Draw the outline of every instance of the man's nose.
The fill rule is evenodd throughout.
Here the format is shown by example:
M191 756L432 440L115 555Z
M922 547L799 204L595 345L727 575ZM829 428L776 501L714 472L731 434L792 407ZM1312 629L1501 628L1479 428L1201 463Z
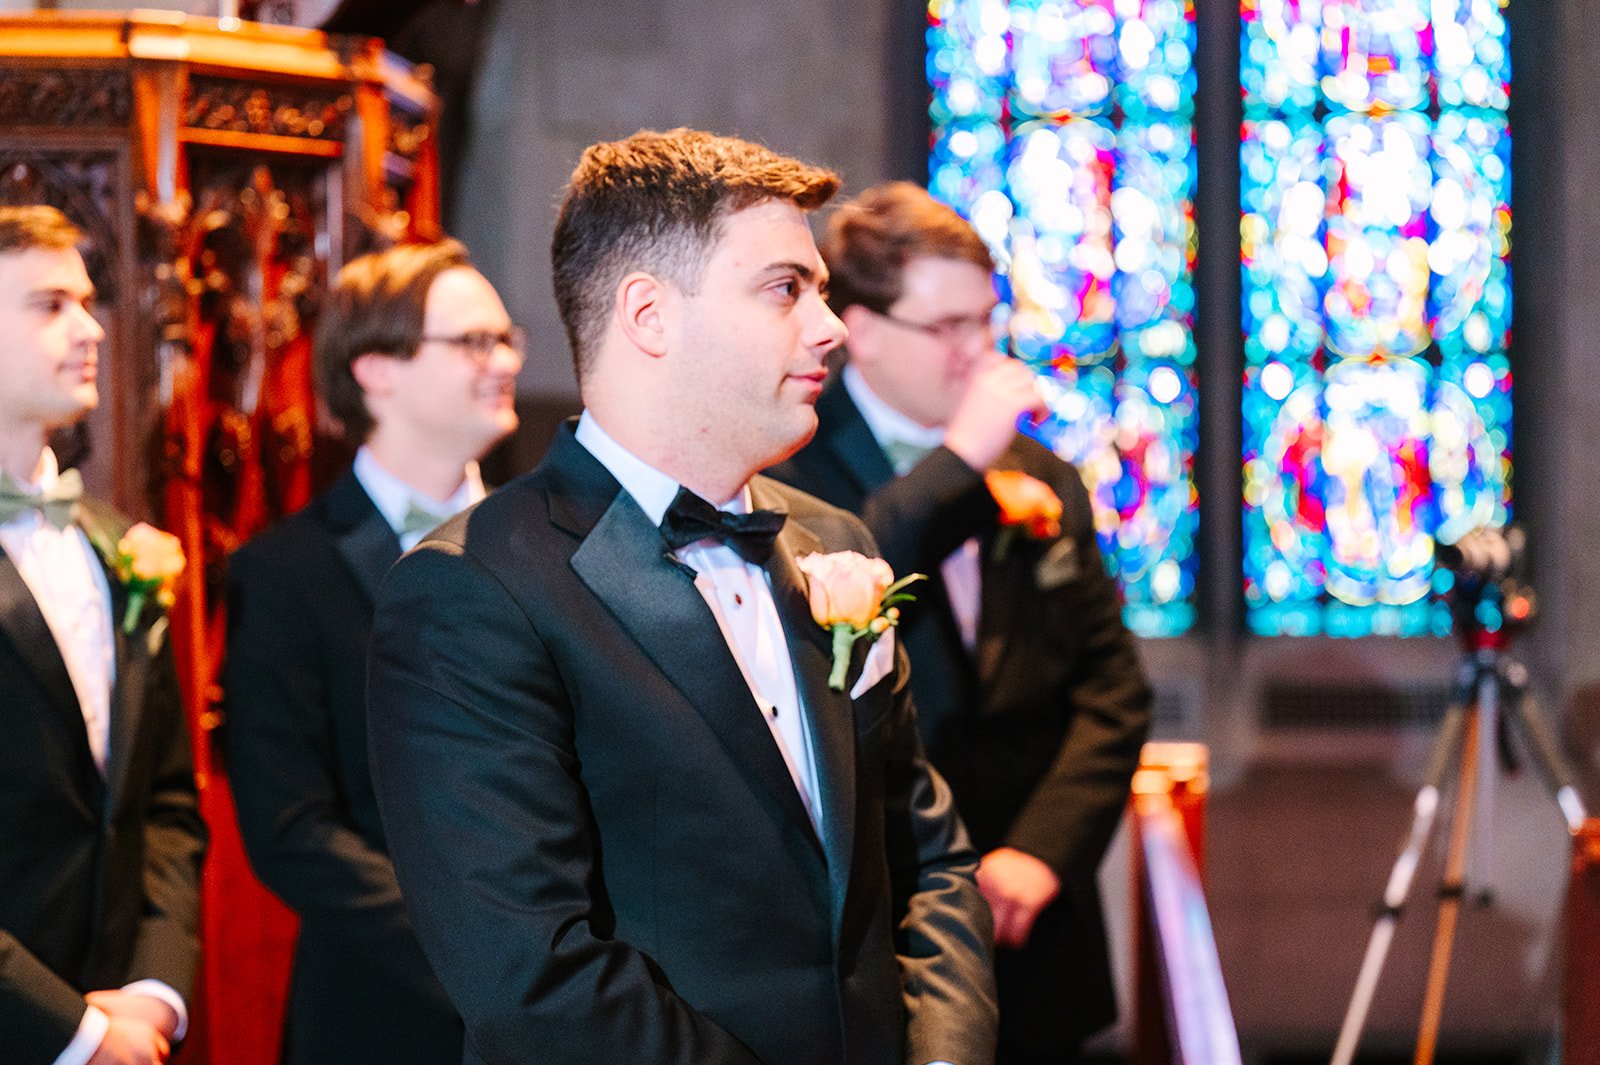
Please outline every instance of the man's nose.
M837 316L823 299L818 297L819 313L810 332L811 336L810 345L826 352L842 344L848 336L848 329L843 321Z
M501 343L495 346L490 355L486 368L493 373L503 373L514 376L519 372L525 361L525 354L509 344Z
M85 307L77 306L75 310L75 332L78 339L97 344L105 338L105 330L96 318Z

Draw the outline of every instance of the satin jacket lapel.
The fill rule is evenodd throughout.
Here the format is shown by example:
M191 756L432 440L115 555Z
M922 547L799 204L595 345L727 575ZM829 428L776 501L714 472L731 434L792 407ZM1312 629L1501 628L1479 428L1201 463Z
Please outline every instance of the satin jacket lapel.
M53 710L60 715L72 734L81 741L82 754L87 762L90 758L87 734L79 702L63 658L39 606L12 560L0 549L0 631L41 685Z
M1004 562L994 562L994 544L999 531L998 526L983 538L980 568L981 596L978 641L975 651L975 663L979 679L985 690L991 690L1001 666L1021 627L1030 622L1031 614L1018 606L1038 602L1036 568L1052 541L1034 541L1019 532L1010 543ZM1012 469L1028 472L1021 450L1020 435L997 464L997 468Z
M132 634L124 633L121 622L128 598L126 590L108 570L108 582L111 594L115 674L110 705L110 725L106 772L108 809L115 807L127 778L133 742L144 707L143 695L150 658L151 622L142 620ZM156 623L166 626L164 619Z
M766 568L794 668L797 686L806 708L817 766L824 834L835 916L841 915L851 872L850 860L854 846L856 772L854 714L848 694L865 663L864 641L858 642L843 691L834 691L827 685L832 661L831 636L812 618L804 577L794 560L825 548L811 531L790 520L778 536L773 556ZM781 499L765 497L759 481L751 486L757 508L782 508Z
M78 506L75 519L94 547L109 594L113 646L114 676L109 704L110 715L106 769L106 800L108 812L115 807L127 777L132 745L143 709L142 697L151 650L153 606L148 607L131 634L123 632L123 621L129 598L128 591L99 545L112 545L119 539L126 520L86 498ZM153 622L165 627L166 621Z
M353 473L348 472L329 492L326 500L328 519L335 535L337 550L371 605L375 603L383 579L402 553L398 538L372 502Z
M866 421L840 382L836 380L817 402L821 431L825 436L825 445L849 473L864 494L869 494L891 481L895 475L894 469L873 435Z
M720 628L687 569L668 556L659 533L631 497L614 487L612 499L572 557L572 567L584 584L607 605L627 632L719 738L731 760L820 849L814 828L781 754L721 634ZM571 455L562 437L558 460L570 466L586 460L594 470L568 470L591 479L597 474L611 478L575 439L569 443L583 455ZM552 514L566 510L569 520L584 520L552 497Z
M975 650L975 664L980 683L986 690L992 686L1013 640L1017 627L1027 620L1029 612L1017 609L1017 605L1035 601L1032 589L1033 569L1039 554L1036 545L1019 537L1010 545L1006 559L1000 563L993 562L995 536L991 533L981 544L980 584L981 594L978 638Z

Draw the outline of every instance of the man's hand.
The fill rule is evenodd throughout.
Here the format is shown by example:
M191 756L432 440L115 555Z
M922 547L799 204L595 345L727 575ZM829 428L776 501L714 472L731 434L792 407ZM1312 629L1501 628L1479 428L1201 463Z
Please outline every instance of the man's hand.
M1048 407L1035 389L1035 374L1022 361L995 353L975 370L946 430L944 445L977 471L984 472L1005 452L1015 434L1018 417L1026 412L1040 418L1048 413Z
M89 1060L87 1065L166 1065L170 1055L170 1045L166 1037L147 1021L112 1015L108 1029L99 1046Z
M134 994L119 990L90 991L85 997L88 1003L100 1009L114 1020L119 1018L144 1022L152 1027L162 1036L164 1041L170 1041L176 1032L179 1021L178 1015L168 1003L150 995Z
M977 874L977 884L993 912L996 946L1018 948L1026 944L1038 914L1060 894L1061 883L1054 872L1040 859L1014 848L1000 847L982 857Z

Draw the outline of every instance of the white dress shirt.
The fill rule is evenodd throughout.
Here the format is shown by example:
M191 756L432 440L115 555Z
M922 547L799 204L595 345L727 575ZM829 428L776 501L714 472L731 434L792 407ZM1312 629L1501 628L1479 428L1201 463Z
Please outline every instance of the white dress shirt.
M463 482L447 500L437 500L415 489L382 466L365 444L357 452L352 467L354 475L387 523L396 533L403 551L410 551L426 534L426 529L403 533L404 521L409 508L415 506L439 516L441 522L483 499L486 494L477 463L472 461L465 466Z
M944 443L945 431L943 427L925 427L896 410L875 394L857 369L848 362L842 374L842 385L862 415L879 446L885 449L894 442L931 450ZM947 596L964 646L970 652L976 648L981 602L981 544L977 538L970 538L944 559L941 565L941 574ZM904 475L913 464L905 463L894 469L897 476Z
M111 701L116 669L110 592L102 562L85 533L76 524L58 530L37 511L29 511L0 526L0 547L14 564L44 618L64 662L83 716L91 755L103 777L109 753ZM106 1013L89 1006L73 1038L52 1065L83 1065L94 1055L110 1026ZM181 997L169 986L157 980L140 980L121 988L128 993L152 996L171 1006L178 1016L177 1039L187 1030L187 1010ZM55 486L60 470L52 450L45 448L41 455L38 480L21 486L46 492Z
M796 684L793 665L766 572L717 540L705 539L678 550L674 557L696 571L695 584L709 607L780 752L820 838L823 832L813 741ZM585 410L576 431L576 439L606 467L654 525L659 526L681 485L622 447ZM731 513L747 513L752 509L747 486L718 508Z
M27 511L0 527L0 546L11 559L38 606L57 645L74 688L85 723L91 755L102 776L105 772L110 732L110 698L115 675L115 661L109 587L97 554L84 532L75 525L58 530L37 511ZM47 447L42 454L39 480L21 487L47 491L54 488L60 472L54 454Z

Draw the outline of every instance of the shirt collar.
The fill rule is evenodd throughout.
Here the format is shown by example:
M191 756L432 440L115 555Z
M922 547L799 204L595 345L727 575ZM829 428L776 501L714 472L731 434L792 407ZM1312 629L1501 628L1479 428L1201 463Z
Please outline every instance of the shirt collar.
M586 409L580 417L575 437L612 475L641 508L652 524L659 526L681 486L673 478L651 466L627 450L602 428ZM748 513L751 508L748 485L717 508L732 513Z
M903 443L931 449L943 444L945 428L924 426L896 410L874 392L854 364L847 363L841 376L843 386L861 414L873 436L881 448L893 443Z
M443 518L451 516L482 500L486 494L477 462L466 464L462 485L447 499L439 500L415 489L379 464L369 447L362 445L357 451L353 465L354 474L388 525L398 533L403 528L406 512L413 504Z
M36 484L30 486L41 491L48 491L54 488L59 478L60 472L58 460L51 448L47 446L42 451L39 466L40 476Z

